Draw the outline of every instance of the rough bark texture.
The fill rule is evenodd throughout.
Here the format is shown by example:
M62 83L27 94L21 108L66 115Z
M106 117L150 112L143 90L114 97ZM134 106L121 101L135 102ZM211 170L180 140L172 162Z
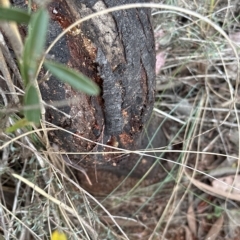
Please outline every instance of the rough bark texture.
M142 133L145 125L151 116L154 102L155 80L155 58L154 39L150 16L150 9L134 9L118 11L91 19L74 28L57 43L48 54L57 61L65 64L81 72L89 77L100 86L102 91L100 96L92 97L76 91L53 76L47 81L40 85L43 99L48 102L77 99L77 104L70 101L66 106L58 108L60 111L47 108L46 121L71 132L71 134L61 130L49 132L50 142L58 145L60 149L69 152L87 152L83 155L68 155L72 161L88 169L89 176L93 171L107 171L115 174L126 175L134 166L138 158L131 155L114 154L114 149L110 146L133 150L144 148ZM48 45L67 27L78 19L97 11L118 5L137 2L146 2L142 0L53 0L48 7L51 18L47 39ZM145 173L152 164L152 160L148 160L146 165L139 165L131 176L138 177ZM87 154L92 151L109 152L104 154L94 155ZM163 133L160 133L161 138L158 142L158 146L164 145ZM105 147L94 142L104 144L110 147ZM92 142L87 141L82 138L90 139ZM22 1L13 1L17 3Z

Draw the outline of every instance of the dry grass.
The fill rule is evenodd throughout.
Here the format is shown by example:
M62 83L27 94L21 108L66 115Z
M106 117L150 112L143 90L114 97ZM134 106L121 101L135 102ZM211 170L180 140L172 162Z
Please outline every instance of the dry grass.
M54 149L42 150L43 130L35 130L30 133L28 129L19 130L15 135L1 132L1 146L2 159L0 167L1 194L0 215L0 232L4 239L49 239L52 230L56 228L66 233L69 239L205 239L238 239L239 229L239 198L239 121L238 86L239 80L238 55L240 44L240 31L239 27L240 7L238 1L214 0L209 1L167 0L160 3L185 8L176 10L154 8L153 13L157 52L161 69L157 76L157 94L155 112L164 122L163 129L169 143L165 150L154 150L158 162L168 161L166 178L162 181L146 187L139 187L127 192L116 192L104 198L94 198L77 184L68 167L64 165L59 155L53 153ZM2 114L1 130L10 124L16 116ZM215 29L202 18L186 13L187 9L197 13L216 24ZM219 28L223 30L229 38L224 37ZM1 91L2 98L5 99L5 93ZM6 107L10 107L9 103L4 102Z

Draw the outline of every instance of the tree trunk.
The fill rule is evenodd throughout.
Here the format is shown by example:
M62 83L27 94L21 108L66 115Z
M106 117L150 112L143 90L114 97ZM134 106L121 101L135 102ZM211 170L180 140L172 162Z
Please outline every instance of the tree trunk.
M95 187L94 191L100 191L100 187L104 187L105 180L100 179L105 175L109 178L109 174L117 177L127 175L137 162L139 156L115 153L114 147L130 150L142 149L147 146L142 135L144 128L151 115L154 103L155 81L155 52L154 37L151 22L150 9L142 9L138 8L114 12L96 17L83 23L70 31L53 47L49 54L55 60L79 71L91 78L101 89L101 94L97 97L88 96L71 88L69 85L62 83L54 76L40 85L42 96L46 102L57 102L66 100L66 105L55 110L49 107L46 112L46 121L63 129L50 132L49 137L51 144L57 144L60 150L73 153L85 152L85 155L72 154L68 156L71 162L85 168ZM145 0L53 0L48 7L51 18L47 40L48 45L67 27L77 20L97 11L111 7L128 3L145 2ZM130 176L136 179L144 174L152 164L153 160L149 158L147 161L142 161ZM158 147L165 144L163 134L161 132ZM79 171L77 175L84 185L85 176ZM88 154L92 152L98 152L104 154ZM115 177L111 177L114 186Z

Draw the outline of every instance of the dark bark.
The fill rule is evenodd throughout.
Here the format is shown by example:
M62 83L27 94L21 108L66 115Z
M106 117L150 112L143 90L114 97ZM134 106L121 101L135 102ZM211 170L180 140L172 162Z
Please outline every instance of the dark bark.
M98 70L103 82L102 88L103 92L105 124L105 129L107 134L116 136L124 132L132 132L132 136L137 132L141 132L143 126L152 110L154 95L155 78L154 73L155 63L154 40L151 26L149 9L133 9L129 10L113 12L112 14L103 15L84 23L82 27L83 32L97 48L96 61L98 65ZM74 8L71 2L72 9L80 9L76 14L81 18L90 13L110 7L123 4L130 1L103 1L75 1L77 7Z
M56 44L49 54L55 60L79 71L86 75L99 85L102 91L99 97L92 97L76 91L52 76L49 80L40 85L43 98L47 102L76 99L78 104L69 102L66 106L60 107L58 111L48 108L46 115L47 121L69 131L74 134L67 133L61 130L49 132L50 142L57 144L61 150L72 152L86 152L85 156L79 155L69 155L70 159L76 163L87 168L96 168L101 170L113 172L116 174L125 175L132 169L138 158L131 155L114 154L114 150L109 146L132 150L144 148L142 134L144 127L151 115L154 102L155 80L155 59L154 38L150 16L150 9L144 9L133 9L118 11L92 19L73 29ZM53 0L48 7L51 18L47 39L48 45L67 27L78 19L106 8L127 3L146 2L142 0L68 0ZM150 159L144 166L138 167L132 176L136 177L143 174L152 163ZM92 155L86 154L92 151L109 152L105 154ZM164 144L163 134L160 133L161 138L158 147ZM104 147L93 142L105 144L110 147ZM94 142L85 141L81 137L89 139Z

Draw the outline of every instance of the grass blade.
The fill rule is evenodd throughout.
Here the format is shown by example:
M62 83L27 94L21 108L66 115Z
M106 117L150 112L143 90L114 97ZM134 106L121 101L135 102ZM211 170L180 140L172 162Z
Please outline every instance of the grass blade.
M17 130L18 129L20 129L31 124L29 122L26 118L22 118L24 119L21 119L15 122L14 125L11 126L6 129L7 134L8 133L11 133Z
M29 27L29 32L25 44L23 56L22 70L22 74L26 85L32 80L34 79L37 71L38 65L39 60L43 52L44 46L45 46L46 36L48 26L49 18L48 12L44 9L40 9L39 11L34 14L33 15L30 22Z
M28 24L31 16L26 12L19 9L14 8L10 8L0 7L0 20L9 21L13 21L19 23L24 23Z
M67 83L77 90L78 90L90 95L95 95L99 94L99 88L91 79L84 75L80 73L61 64L49 61L45 61L44 65L52 74L59 78L62 82Z
M31 109L24 110L24 114L26 119L31 122L39 123L40 119L40 113L41 115L40 107L40 103L38 93L36 87L35 87L31 84L29 84L26 88L24 98L24 103L25 107L32 106L36 106L35 108Z

